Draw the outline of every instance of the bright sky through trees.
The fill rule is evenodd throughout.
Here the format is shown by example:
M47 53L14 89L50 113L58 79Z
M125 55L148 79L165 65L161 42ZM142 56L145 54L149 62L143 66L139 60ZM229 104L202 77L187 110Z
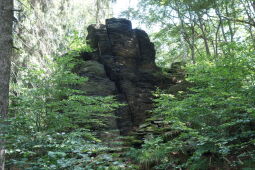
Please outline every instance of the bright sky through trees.
M129 8L135 8L137 5L138 1L136 0L117 0L116 3L113 4L113 16L116 17L120 17L121 13L122 12L128 9ZM132 21L133 28L138 27L139 24L136 22Z
M117 0L116 4L115 2L113 6L114 17L118 17L122 11L126 10L130 7L135 7L137 5L138 1L136 0Z

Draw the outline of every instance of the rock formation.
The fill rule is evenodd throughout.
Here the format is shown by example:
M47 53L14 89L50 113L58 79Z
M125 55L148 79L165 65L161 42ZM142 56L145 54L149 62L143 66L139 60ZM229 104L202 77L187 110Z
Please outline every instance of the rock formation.
M154 44L150 40L145 31L138 29L133 29L130 20L111 18L106 20L106 25L90 25L88 28L88 32L87 41L96 52L90 53L85 53L81 54L81 58L88 61L79 69L79 74L88 77L89 81L82 87L87 93L89 95L101 95L99 96L115 95L119 101L126 104L126 106L122 107L116 111L117 120L112 120L110 124L113 129L116 128L120 129L121 134L126 134L133 128L139 126L147 118L148 112L153 106L152 101L153 96L151 92L155 90L155 88L161 86L162 81L166 81L162 75L159 68L155 65L155 53Z

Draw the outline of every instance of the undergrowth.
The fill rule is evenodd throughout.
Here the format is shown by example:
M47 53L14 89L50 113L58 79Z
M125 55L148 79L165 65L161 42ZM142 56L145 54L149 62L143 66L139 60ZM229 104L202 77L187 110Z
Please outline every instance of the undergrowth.
M81 77L72 71L82 62L85 62L78 57L82 51L90 51L89 47L83 46L80 50L74 50L62 56L56 57L49 65L50 69L45 70L36 65L31 66L28 68L19 70L19 81L12 84L11 91L11 100L9 118L7 121L8 124L5 135L6 147L7 151L6 156L6 167L9 168L48 170L59 169L73 169L77 170L84 169L117 169L126 167L125 163L117 160L110 153L111 148L107 146L98 138L96 133L98 129L104 128L107 120L113 116L113 112L119 105L112 96L104 97L87 96L84 91L82 91L77 88L79 84L86 83L87 78Z
M169 94L159 91L156 93L155 108L152 112L152 118L156 119L160 118L167 122L169 129L160 134L153 134L144 140L144 143L140 149L133 148L128 154L136 163L141 165L142 169L195 169L253 169L255 165L255 104L254 100L255 96L255 84L254 53L247 50L240 45L232 47L233 53L223 56L215 61L203 58L195 64L189 65L185 68L187 75L186 80L193 84L192 88L185 92L181 91L175 95ZM164 126L159 128L165 129Z

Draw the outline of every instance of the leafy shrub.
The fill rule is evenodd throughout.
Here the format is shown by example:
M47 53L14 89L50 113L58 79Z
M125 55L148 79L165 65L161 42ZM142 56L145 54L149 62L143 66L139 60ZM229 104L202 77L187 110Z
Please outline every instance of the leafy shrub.
M232 47L237 51L220 58L213 62L207 59L200 60L197 64L187 66L187 80L193 83L193 88L189 88L189 92L180 92L176 95L166 94L159 92L159 98L155 99L156 107L153 112L155 117L162 117L171 124L171 130L151 139L145 140L145 143L141 149L134 149L129 153L132 158L138 155L135 160L144 166L154 167L156 169L178 168L199 169L212 169L217 168L230 169L251 168L255 166L255 109L255 84L254 53L248 51L240 45Z
M49 64L50 69L42 69L35 65L20 71L21 75L19 82L12 84L11 103L8 124L9 124L7 133L5 137L6 140L7 158L6 166L12 168L33 169L95 169L99 167L107 168L110 167L124 167L123 163L113 160L112 156L108 152L110 149L97 139L95 130L105 126L106 117L113 117L112 113L119 105L112 96L104 97L98 97L86 96L84 92L75 87L82 83L86 83L86 78L78 76L72 71L82 62L78 57L81 51L77 50L57 58Z

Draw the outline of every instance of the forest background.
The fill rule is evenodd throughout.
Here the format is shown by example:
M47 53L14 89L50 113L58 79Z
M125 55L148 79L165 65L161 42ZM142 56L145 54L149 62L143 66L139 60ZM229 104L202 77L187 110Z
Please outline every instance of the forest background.
M50 1L46 0L15 0L14 4L13 39L13 55L11 59L10 104L8 118L3 123L1 138L5 139L6 153L6 166L30 169L65 169L125 168L163 169L174 168L203 169L252 169L255 165L254 147L255 143L254 123L255 109L255 70L254 65L255 61L255 0L249 0L140 0L133 4L139 6L132 8L133 1L129 1L129 8L121 15L133 20L136 25L147 30L156 46L157 54L156 60L157 64L166 74L174 62L182 62L186 80L193 86L185 91L156 91L155 109L151 111L151 119L162 119L171 127L142 140L141 148L134 148L125 153L128 160L119 160L117 154L112 154L106 146L93 134L94 130L103 127L105 113L110 116L112 111L119 106L114 97L96 98L90 97L70 87L85 80L71 71L80 61L74 57L80 52L93 50L88 47L85 40L87 26L93 23L104 23L105 19L113 16L115 10L112 1L102 0L75 1L67 0ZM102 112L102 117L97 114ZM105 106L102 110L101 104Z

